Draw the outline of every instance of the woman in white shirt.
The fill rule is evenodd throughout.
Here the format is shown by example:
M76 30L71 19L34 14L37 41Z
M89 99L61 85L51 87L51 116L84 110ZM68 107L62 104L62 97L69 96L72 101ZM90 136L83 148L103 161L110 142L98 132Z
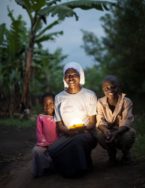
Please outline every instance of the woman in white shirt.
M81 175L88 171L92 163L91 156L91 150L96 146L97 142L95 135L96 113L96 106L97 100L96 96L94 92L83 87L85 81L84 72L81 66L78 63L72 62L65 65L63 73L64 73L64 79L63 77L64 85L65 89L56 96L55 101L55 112L58 130L59 130L60 136L59 140L50 147L49 152L54 162L56 168L63 176L68 177L76 177Z

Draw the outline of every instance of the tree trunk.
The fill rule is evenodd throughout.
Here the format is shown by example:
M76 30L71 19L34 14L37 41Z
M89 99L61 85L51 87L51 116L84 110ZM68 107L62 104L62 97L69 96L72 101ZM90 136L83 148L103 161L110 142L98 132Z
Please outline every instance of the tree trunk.
M21 102L25 107L26 108L30 108L30 86L31 74L32 62L33 52L33 48L31 47L27 49L26 54L26 62L24 76L23 86L23 90Z
M34 47L35 36L36 32L36 28L35 28L37 25L38 19L36 15L35 15L33 20L31 24L31 28L29 40L28 47L26 51L26 57L25 61L26 61L24 73L23 90L21 102L21 106L22 104L25 108L30 109L31 105L30 96L30 84L32 68L33 51Z

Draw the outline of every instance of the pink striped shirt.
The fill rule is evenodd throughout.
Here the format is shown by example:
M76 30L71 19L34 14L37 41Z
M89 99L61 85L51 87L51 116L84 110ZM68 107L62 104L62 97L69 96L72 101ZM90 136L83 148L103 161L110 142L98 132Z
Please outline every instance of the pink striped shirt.
M37 140L37 144L35 145L42 146L47 146L51 144L58 139L58 136L56 130L56 122L54 121L54 117L52 116L47 115L39 114L37 118L36 132Z

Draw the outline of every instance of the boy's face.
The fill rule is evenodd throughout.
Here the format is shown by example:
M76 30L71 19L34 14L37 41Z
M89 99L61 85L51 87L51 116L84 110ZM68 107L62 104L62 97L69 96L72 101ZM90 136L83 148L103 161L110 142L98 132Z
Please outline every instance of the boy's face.
M53 116L54 114L54 101L52 97L45 97L44 100L43 105L45 114Z
M108 81L104 81L103 85L102 86L103 91L106 97L108 97L108 98L116 96L119 92L119 88L115 83Z

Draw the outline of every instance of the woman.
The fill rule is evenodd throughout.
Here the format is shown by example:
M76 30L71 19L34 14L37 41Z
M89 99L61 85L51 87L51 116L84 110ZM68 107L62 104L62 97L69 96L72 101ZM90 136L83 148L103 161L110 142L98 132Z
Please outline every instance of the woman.
M49 148L49 152L54 162L56 168L63 176L68 177L74 177L79 176L83 174L88 171L91 164L91 150L95 147L97 143L95 135L96 111L96 106L97 100L96 96L94 92L83 87L85 81L84 72L81 66L78 63L72 62L67 64L66 64L63 71L64 75L63 80L65 89L56 96L55 101L55 112L58 129L60 133L60 137L58 141L57 141Z

